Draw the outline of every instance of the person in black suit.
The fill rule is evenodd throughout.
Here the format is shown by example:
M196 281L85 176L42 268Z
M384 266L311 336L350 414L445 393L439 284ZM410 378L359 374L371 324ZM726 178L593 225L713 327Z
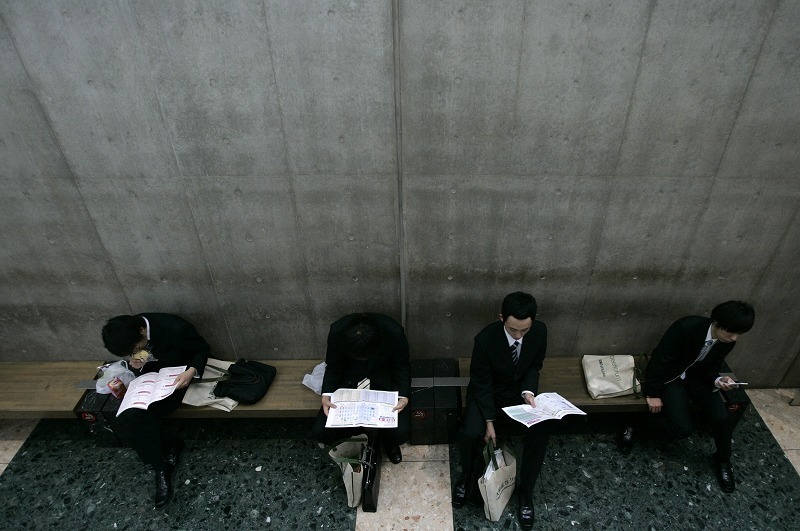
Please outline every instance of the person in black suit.
M754 323L755 313L752 306L743 301L728 301L718 305L712 310L710 318L690 315L677 320L667 330L653 353L647 366L643 389L650 412L655 415L651 421L661 433L672 439L686 438L692 431L692 419L689 406L691 401L697 404L706 418L715 441L716 452L712 457L716 476L724 492L734 492L735 480L731 463L731 440L736 420L729 412L717 391L734 389L738 386L731 377L719 375L724 358L731 352L740 336L749 331ZM630 452L633 429L627 426L618 437L621 449L626 453Z
M523 450L520 462L520 475L517 487L519 505L518 516L522 529L530 529L533 524L534 513L532 499L534 486L542 467L549 438L549 420L527 428L506 415L501 408L525 403L535 407L535 397L538 392L539 373L543 365L547 343L547 329L544 323L536 320L537 306L535 298L530 294L515 292L506 296L502 303L500 319L486 327L475 336L465 414L459 436L460 453L462 473L455 487L452 502L455 507L461 507L467 499L476 501L477 481L483 471L483 463L480 459L481 449L490 438L496 446L498 432L523 434Z
M401 325L387 316L375 313L360 313L344 316L331 325L327 341L326 367L322 388L322 406L315 421L313 432L314 437L323 444L332 445L337 441L364 432L363 428L325 428L329 408L337 407L331 403L331 395L339 388L356 388L361 380L369 377L371 390L398 391L399 398L394 410L399 411L398 427L379 430L386 455L395 465L402 460L400 445L408 440L410 432L410 414L407 408L410 394L410 369L409 346Z
M210 351L209 345L199 334L193 325L179 316L163 313L144 313L136 315L123 315L111 318L102 329L102 337L107 350L120 357L129 357L143 349L149 351L150 355L147 361L129 360L129 365L137 375L158 371L164 367L187 366L186 370L175 379L178 390L167 398L153 403L146 410L132 408L121 413L118 419L130 445L145 464L155 471L155 508L164 507L173 496L172 475L180 459L184 444L181 440L163 433L159 427L159 419L179 407L190 383L202 376Z

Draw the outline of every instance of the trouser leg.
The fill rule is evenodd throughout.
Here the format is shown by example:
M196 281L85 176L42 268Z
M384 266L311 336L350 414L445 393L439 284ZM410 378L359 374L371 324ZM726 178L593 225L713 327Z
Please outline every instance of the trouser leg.
M175 443L175 438L163 432L159 424L159 419L165 415L172 412L179 407L185 394L185 389L181 389L163 400L155 402L146 410L132 408L125 411L119 416L120 424L126 435L130 445L144 463L158 469L163 466L162 454Z
M650 416L653 426L669 439L681 439L689 436L692 430L692 420L690 408L690 397L683 381L677 381L666 385L662 393L662 412Z
M551 425L552 421L546 421L526 428L523 437L523 451L520 466L520 476L519 487L522 495L526 495L529 500L532 495L537 480L541 471L545 457L551 431Z
M732 450L731 440L736 421L727 409L719 393L700 385L689 385L688 390L693 400L697 403L710 427L714 439L718 457L720 461L730 462Z

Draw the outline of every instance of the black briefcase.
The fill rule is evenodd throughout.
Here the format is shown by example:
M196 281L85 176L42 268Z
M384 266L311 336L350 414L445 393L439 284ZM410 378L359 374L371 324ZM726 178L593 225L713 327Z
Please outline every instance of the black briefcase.
M365 447L363 464L364 470L364 474L362 480L362 510L365 512L376 512L378 500L380 479L380 474L381 454L379 437L374 434L370 434Z

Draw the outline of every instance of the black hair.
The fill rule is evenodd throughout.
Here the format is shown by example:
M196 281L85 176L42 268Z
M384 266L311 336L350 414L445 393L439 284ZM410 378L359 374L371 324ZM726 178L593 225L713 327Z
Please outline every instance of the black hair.
M507 295L502 302L501 312L504 323L510 316L523 321L528 318L535 319L537 312L537 304L535 299L532 295L518 291Z
M345 355L351 358L359 360L366 360L369 356L375 352L379 342L379 328L373 319L368 314L360 314L355 317L344 331L340 341L340 346Z
M749 304L745 302L731 300L718 305L711 311L711 319L718 327L730 333L741 334L748 332L753 327L755 316L754 308Z
M102 338L106 349L116 356L123 357L131 354L134 347L142 340L141 329L146 327L146 323L142 317L130 315L121 315L109 319L102 329Z

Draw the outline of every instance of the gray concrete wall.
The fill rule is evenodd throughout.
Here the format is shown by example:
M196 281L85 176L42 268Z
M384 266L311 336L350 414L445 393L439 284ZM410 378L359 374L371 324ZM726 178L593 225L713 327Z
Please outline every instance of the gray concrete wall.
M687 313L708 314L715 303L734 298L749 299L757 308L756 328L741 340L730 361L740 375L756 385L800 385L797 361L800 348L800 217L800 2L793 0L647 1L352 1L54 1L0 0L0 360L98 359L105 357L98 331L110 315L143 311L171 311L195 321L220 357L299 358L323 356L327 325L345 312L381 311L405 322L414 357L468 356L473 335L497 315L503 294L520 289L535 293L549 331L549 356L650 351L670 321Z

